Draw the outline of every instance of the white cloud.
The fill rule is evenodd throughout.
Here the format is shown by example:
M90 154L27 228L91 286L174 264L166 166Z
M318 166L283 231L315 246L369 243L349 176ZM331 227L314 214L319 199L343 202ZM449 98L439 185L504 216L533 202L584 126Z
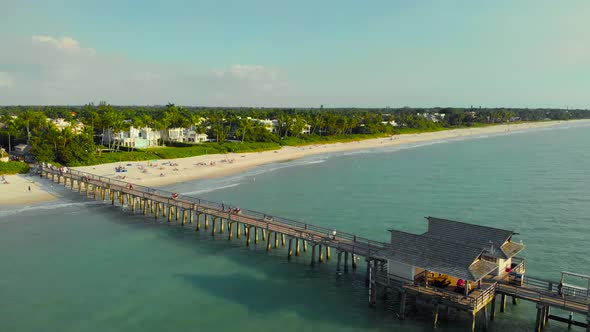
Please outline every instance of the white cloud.
M0 72L0 88L12 86L14 84L14 80L13 79L8 73L4 72Z
M255 81L264 80L276 80L278 76L278 71L271 69L263 67L265 66L255 65L250 65L234 64L229 69L215 70L212 71L215 76L222 79L226 79L227 78L232 79L251 80Z
M55 38L51 36L39 35L35 35L31 37L33 42L42 45L46 45L62 50L73 52L86 52L90 54L95 54L96 52L93 48L82 48L77 40L70 37L66 36L59 38Z
M278 70L260 65L234 64L220 69L204 71L196 71L189 65L168 65L144 63L130 59L103 54L87 47L73 38L36 35L24 40L5 40L0 34L0 45L7 46L0 54L0 92L0 104L81 104L103 100L115 104L164 104L170 101L178 104L195 105L238 105L269 106L289 104L283 100L286 86L284 79Z

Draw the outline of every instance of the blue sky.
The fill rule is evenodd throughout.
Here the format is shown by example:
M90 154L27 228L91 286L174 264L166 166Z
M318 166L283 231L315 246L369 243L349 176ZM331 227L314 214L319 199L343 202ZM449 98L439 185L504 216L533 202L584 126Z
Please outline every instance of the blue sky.
M357 1L226 1L145 0L141 1L52 1L0 0L0 83L0 104L81 104L103 100L115 104L164 104L170 102L187 105L317 107L321 104L328 107L349 106L361 107L438 106L590 107L590 2L586 0L550 1L469 0Z

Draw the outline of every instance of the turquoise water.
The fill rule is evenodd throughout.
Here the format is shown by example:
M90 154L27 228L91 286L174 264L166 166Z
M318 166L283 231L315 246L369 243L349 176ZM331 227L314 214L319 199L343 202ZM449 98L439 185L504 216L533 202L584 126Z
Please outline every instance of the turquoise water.
M213 238L207 233L159 224L102 203L88 201L59 187L64 197L60 202L35 207L1 208L0 220L0 331L177 331L431 331L430 318L421 316L400 322L385 308L367 308L367 292L364 286L364 264L354 273L336 275L334 260L311 269L308 254L287 262L284 249L267 253L263 246L246 248L243 240L229 242L225 236ZM430 215L516 230L527 247L523 254L527 259L528 274L557 280L560 271L567 270L590 274L590 203L590 127L586 125L567 125L556 128L504 135L320 156L265 166L228 178L199 181L166 187L172 190L338 229L385 241L391 228L419 232L426 228L424 217ZM521 302L518 306L508 306L507 314L499 314L491 326L493 331L531 331L534 325L534 305ZM440 331L464 330L468 320L459 316L450 321L442 320ZM564 324L551 322L547 331L566 331Z

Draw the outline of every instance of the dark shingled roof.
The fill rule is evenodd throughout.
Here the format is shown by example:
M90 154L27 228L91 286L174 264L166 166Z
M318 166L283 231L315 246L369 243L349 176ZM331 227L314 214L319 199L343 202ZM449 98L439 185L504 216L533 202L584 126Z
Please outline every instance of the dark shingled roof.
M419 235L393 230L391 230L391 248L387 249L382 252L387 258L429 270L472 281L476 281L492 272L497 268L496 264L478 259L482 253L483 249L424 235Z
M424 235L434 238L443 239L443 240L484 249L486 255L499 258L506 259L514 256L524 248L523 244L510 243L507 247L506 242L509 241L514 233L513 231L471 224L433 217L427 217L428 223L428 230Z

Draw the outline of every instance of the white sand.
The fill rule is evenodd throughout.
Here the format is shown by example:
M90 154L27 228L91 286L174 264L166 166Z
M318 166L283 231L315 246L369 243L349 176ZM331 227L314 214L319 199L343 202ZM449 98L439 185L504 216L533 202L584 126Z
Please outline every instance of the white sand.
M8 184L6 184L1 180L2 176L0 174L0 206L17 205L23 205L50 201L55 199L56 197L47 191L39 184L38 177L20 174L18 175L3 175ZM31 189L29 192L29 186Z
M270 163L296 159L311 155L335 152L385 147L411 143L433 141L468 136L509 132L553 126L563 123L558 121L528 123L492 126L488 127L459 129L428 133L399 135L388 138L373 139L346 143L341 143L295 147L284 147L279 150L262 152L219 154L167 160L158 160L154 163L146 162L124 162L81 167L75 169L98 175L114 178L125 176L124 180L132 183L150 186L159 186L198 179L224 176L229 174L238 173L257 166ZM6 177L12 183L8 185L0 184L0 205L20 204L50 200L52 195L42 192L35 184L31 185L32 193L28 193L28 184L25 177L19 176ZM124 166L128 172L117 173L114 168L118 166ZM590 120L575 120L570 122L590 122Z

